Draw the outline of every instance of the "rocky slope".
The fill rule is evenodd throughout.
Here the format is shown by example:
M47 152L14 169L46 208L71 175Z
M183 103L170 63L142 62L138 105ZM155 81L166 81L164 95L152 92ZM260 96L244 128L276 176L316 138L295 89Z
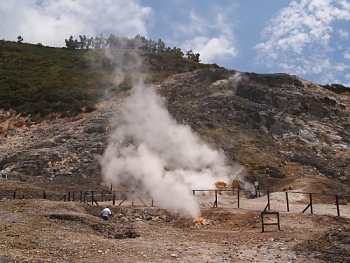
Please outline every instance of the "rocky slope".
M107 141L107 135L109 127L109 121L114 117L114 110L119 106L120 102L112 100L112 101L101 103L94 112L81 115L75 118L58 119L37 124L30 123L30 119L26 117L23 118L19 116L11 117L10 114L2 124L7 126L6 133L2 134L0 141L0 149L2 154L0 156L0 169L3 173L7 174L9 179L30 183L47 188L61 188L67 190L79 188L80 189L92 189L101 187L101 174L97 156L103 154ZM23 124L19 127L18 123Z
M167 97L169 111L180 122L188 124L204 138L221 148L234 160L236 159L247 167L253 180L259 180L264 187L281 190L289 184L298 184L297 179L310 177L324 179L327 185L332 186L335 181L349 186L349 160L350 138L348 130L350 126L350 102L349 97L342 97L311 82L286 74L267 74L243 73L221 69L207 69L200 71L176 75L167 79L164 83L158 86L160 93ZM335 185L337 191L346 190Z
M215 147L222 148L232 161L237 161L246 166L249 180L253 182L258 180L261 187L273 190L281 190L287 187L306 188L314 179L318 180L317 189L328 193L349 193L350 177L349 161L350 157L350 135L348 129L350 125L350 97L342 97L311 82L286 74L266 74L244 73L219 68L206 69L175 75L156 86L157 91L166 99L166 104L169 111L179 123L187 124L207 142ZM58 119L38 124L31 123L30 117L22 117L10 112L1 112L0 156L0 170L13 179L30 182L47 187L58 187L63 186L67 189L80 187L103 187L98 158L104 151L108 139L108 135L113 129L110 122L124 99L120 98L98 104L98 111L66 119Z

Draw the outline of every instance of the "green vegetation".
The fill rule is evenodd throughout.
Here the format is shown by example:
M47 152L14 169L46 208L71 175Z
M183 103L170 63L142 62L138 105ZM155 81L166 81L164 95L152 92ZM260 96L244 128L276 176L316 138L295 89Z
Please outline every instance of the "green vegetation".
M144 37L137 34L134 38L120 37L112 34L107 38L101 33L100 36L95 38L91 37L89 38L84 35L83 36L79 35L79 39L74 39L71 35L69 39L65 39L66 47L71 50L80 49L87 49L91 48L98 49L110 48L115 49L136 49L149 52L164 52L173 53L180 56L184 56L184 54L180 48L174 47L166 47L165 43L160 39L156 42L151 39L147 39ZM188 59L200 62L199 58L201 54L197 53L196 54L191 50L186 52L186 56ZM17 38L21 38L20 36Z
M174 74L191 71L205 67L210 67L211 65L203 64L179 55L174 52L149 52L137 49L125 49L121 51L114 48L96 49L77 49L45 47L41 43L35 44L23 43L20 35L17 42L0 41L0 109L13 109L24 116L31 114L31 118L37 122L45 118L52 118L58 116L73 116L83 111L90 112L94 110L94 106L98 101L125 93L132 87L133 73L144 74L146 83L156 83Z
M332 91L336 93L340 94L344 92L350 92L350 87L347 87L340 84L327 84L325 85L321 85L322 87Z

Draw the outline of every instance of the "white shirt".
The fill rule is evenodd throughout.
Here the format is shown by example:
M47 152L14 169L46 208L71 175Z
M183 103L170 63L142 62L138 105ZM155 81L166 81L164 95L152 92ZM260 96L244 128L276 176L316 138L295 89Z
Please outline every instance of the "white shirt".
M102 213L102 216L107 217L110 215L111 215L111 210L108 208L104 208L101 213Z

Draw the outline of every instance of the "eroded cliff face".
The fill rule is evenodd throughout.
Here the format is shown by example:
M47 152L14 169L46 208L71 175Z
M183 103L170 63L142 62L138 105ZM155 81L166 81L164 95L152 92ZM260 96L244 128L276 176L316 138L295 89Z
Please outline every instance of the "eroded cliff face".
M237 161L247 168L248 176L252 182L258 180L263 188L278 190L291 186L295 188L307 187L311 183L316 186L321 184L331 192L347 191L350 184L350 133L350 97L342 97L311 82L286 74L266 74L244 73L218 68L174 75L155 87L161 96L166 99L166 105L171 115L180 123L187 124L207 142L214 147L222 148L231 161ZM0 140L0 169L12 178L39 184L65 186L69 188L86 185L90 187L101 187L101 170L98 159L103 153L106 147L109 133L113 130L111 119L118 114L118 109L124 99L119 98L99 104L97 111L68 119L59 119L38 124L31 123L29 118L23 118L13 113L3 113Z
M266 74L244 73L222 69L207 69L201 71L181 74L171 77L165 82L158 86L160 93L167 98L169 112L180 122L188 124L205 139L225 150L232 160L237 160L246 165L253 180L259 180L264 186L281 190L291 184L301 187L305 184L297 180L303 178L328 180L327 178L337 182L349 185L350 135L349 131L350 123L350 105L349 97L343 97L325 89L311 82L286 74Z

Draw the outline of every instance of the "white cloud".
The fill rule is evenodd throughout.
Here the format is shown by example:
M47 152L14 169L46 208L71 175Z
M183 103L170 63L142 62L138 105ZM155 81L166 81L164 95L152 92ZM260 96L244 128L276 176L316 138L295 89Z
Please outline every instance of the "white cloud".
M312 60L310 60L306 58L301 58L291 59L290 63L282 62L281 62L277 65L284 70L286 72L294 72L293 74L301 75L306 74L307 74L311 71L315 73L315 74L319 74L325 71L329 71L331 68L331 63L329 59L322 57L317 57L317 56Z
M210 63L215 61L219 59L225 60L225 58L229 59L237 55L237 51L232 45L231 41L225 36L221 35L222 36L212 38L204 37L197 37L193 39L186 41L183 45L186 51L192 49L195 53L199 53L201 54L200 58L202 62Z
M183 35L188 35L190 36L200 34L205 34L208 29L210 26L207 21L196 14L192 11L191 11L189 16L190 22L186 24L182 24L178 23L174 25L174 30L178 31Z
M343 71L350 68L349 67L348 65L343 63L340 63L335 65L335 69L338 71Z
M25 42L34 43L42 42L44 45L57 46L64 46L64 39L72 35L76 38L80 35L85 35L94 37L102 33L108 34L112 33L117 35L128 36L134 36L138 33L142 35L147 35L147 30L144 22L152 15L152 9L148 7L143 7L138 4L138 1L122 0L117 1L109 0L102 0L98 1L90 0L46 0L41 3L35 0L29 0L25 1L17 0L12 1L2 2L0 5L0 14L3 21L11 21L11 23L3 23L0 26L0 32L3 37L8 40L15 40L19 34L23 37Z
M343 53L345 54L343 54L345 59L350 59L350 49L347 51Z
M228 13L216 6L213 9L214 18L212 19L200 16L192 11L189 15L189 22L185 24L178 24L174 25L175 34L181 33L183 38L185 34L185 40L179 44L184 51L192 50L196 53L200 53L200 60L205 63L210 63L232 59L233 57L237 56L237 50L235 46L235 37L233 31L233 26L228 16Z
M340 38L343 39L348 39L349 37L349 32L345 30L339 29L338 32Z
M350 21L350 4L345 0L301 0L300 2L292 1L288 7L281 10L279 14L271 20L269 25L265 29L262 36L266 40L258 44L253 48L257 51L256 64L266 65L275 70L279 71L282 69L293 74L324 74L328 71L341 71L342 65L334 62L329 57L330 53L334 51L335 47L339 47L339 43L335 43L333 48L333 39L334 35L333 22L341 20ZM338 35L345 39L349 36L345 30L337 30ZM334 72L331 74L338 74Z

